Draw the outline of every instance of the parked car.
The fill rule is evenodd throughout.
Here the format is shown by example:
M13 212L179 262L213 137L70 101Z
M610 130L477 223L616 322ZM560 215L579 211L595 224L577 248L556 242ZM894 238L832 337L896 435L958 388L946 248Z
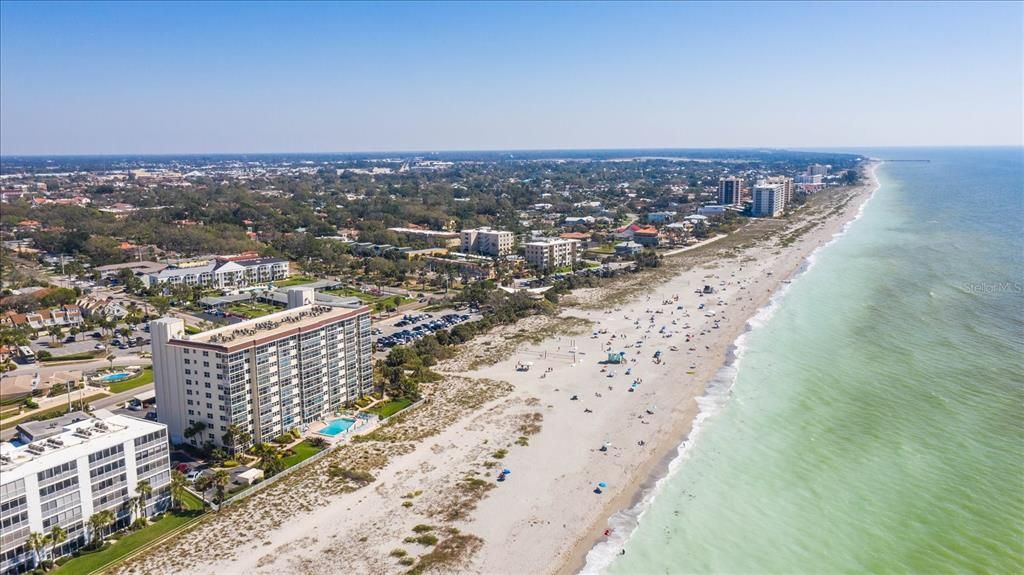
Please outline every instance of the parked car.
M192 482L196 481L202 474L204 471L196 469L187 473L186 478L187 481Z
M157 412L155 411L151 411L146 414L145 419L155 421L157 420Z

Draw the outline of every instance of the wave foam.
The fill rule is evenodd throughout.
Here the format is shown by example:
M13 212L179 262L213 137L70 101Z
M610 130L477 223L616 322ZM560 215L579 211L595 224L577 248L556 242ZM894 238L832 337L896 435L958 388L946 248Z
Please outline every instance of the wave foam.
M738 375L739 364L746 350L746 340L750 332L766 324L776 312L793 283L783 284L772 296L767 304L761 308L747 321L745 331L738 336L727 352L727 360L707 385L703 395L697 398L698 413L687 436L678 447L675 455L667 464L665 473L650 486L643 490L640 500L631 507L617 512L610 517L608 523L612 532L605 540L597 544L587 553L581 575L599 575L605 572L619 555L620 551L635 532L643 518L666 483L673 478L683 463L689 459L692 448L705 426L705 422L721 412L730 396ZM797 279L814 265L818 252L836 241L845 234L853 223L861 218L868 203L880 186L875 173L879 164L872 168L874 187L868 197L859 207L857 214L826 242L811 252L793 279Z

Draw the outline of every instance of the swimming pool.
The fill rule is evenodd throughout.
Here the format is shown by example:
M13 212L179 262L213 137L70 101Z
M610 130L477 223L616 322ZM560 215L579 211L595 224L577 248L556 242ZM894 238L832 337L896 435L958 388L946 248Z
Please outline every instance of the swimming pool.
M322 429L318 431L318 433L332 437L333 437L348 430L355 422L355 420L346 418L339 418L328 422L328 425Z
M100 377L100 381L109 383L119 381L131 377L132 374L125 372L110 374Z

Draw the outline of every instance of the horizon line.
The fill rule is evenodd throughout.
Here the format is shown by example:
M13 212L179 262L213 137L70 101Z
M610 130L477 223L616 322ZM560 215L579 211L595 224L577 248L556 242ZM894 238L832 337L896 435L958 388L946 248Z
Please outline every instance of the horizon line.
M772 151L811 152L822 150L835 151L852 148L878 149L1000 148L1024 148L1024 144L950 144L928 145L877 145L807 146L780 147L774 146L723 146L701 147L597 148L503 148L414 150L318 151L287 152L283 151L239 152L138 152L72 153L38 153L0 154L0 158L40 158L53 157L74 158L127 156L133 157L188 156L207 156L326 155L448 154L461 153L527 153L550 152L630 152L653 151L753 151L761 150Z

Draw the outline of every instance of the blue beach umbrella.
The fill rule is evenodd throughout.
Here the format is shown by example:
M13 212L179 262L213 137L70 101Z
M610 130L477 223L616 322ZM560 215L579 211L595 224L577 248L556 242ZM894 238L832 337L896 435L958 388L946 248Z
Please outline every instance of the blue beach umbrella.
M608 485L604 482L600 482L599 484L598 482L598 487L602 488L606 488L607 486Z
M502 473L506 474L510 474L512 472L508 469L503 469Z

